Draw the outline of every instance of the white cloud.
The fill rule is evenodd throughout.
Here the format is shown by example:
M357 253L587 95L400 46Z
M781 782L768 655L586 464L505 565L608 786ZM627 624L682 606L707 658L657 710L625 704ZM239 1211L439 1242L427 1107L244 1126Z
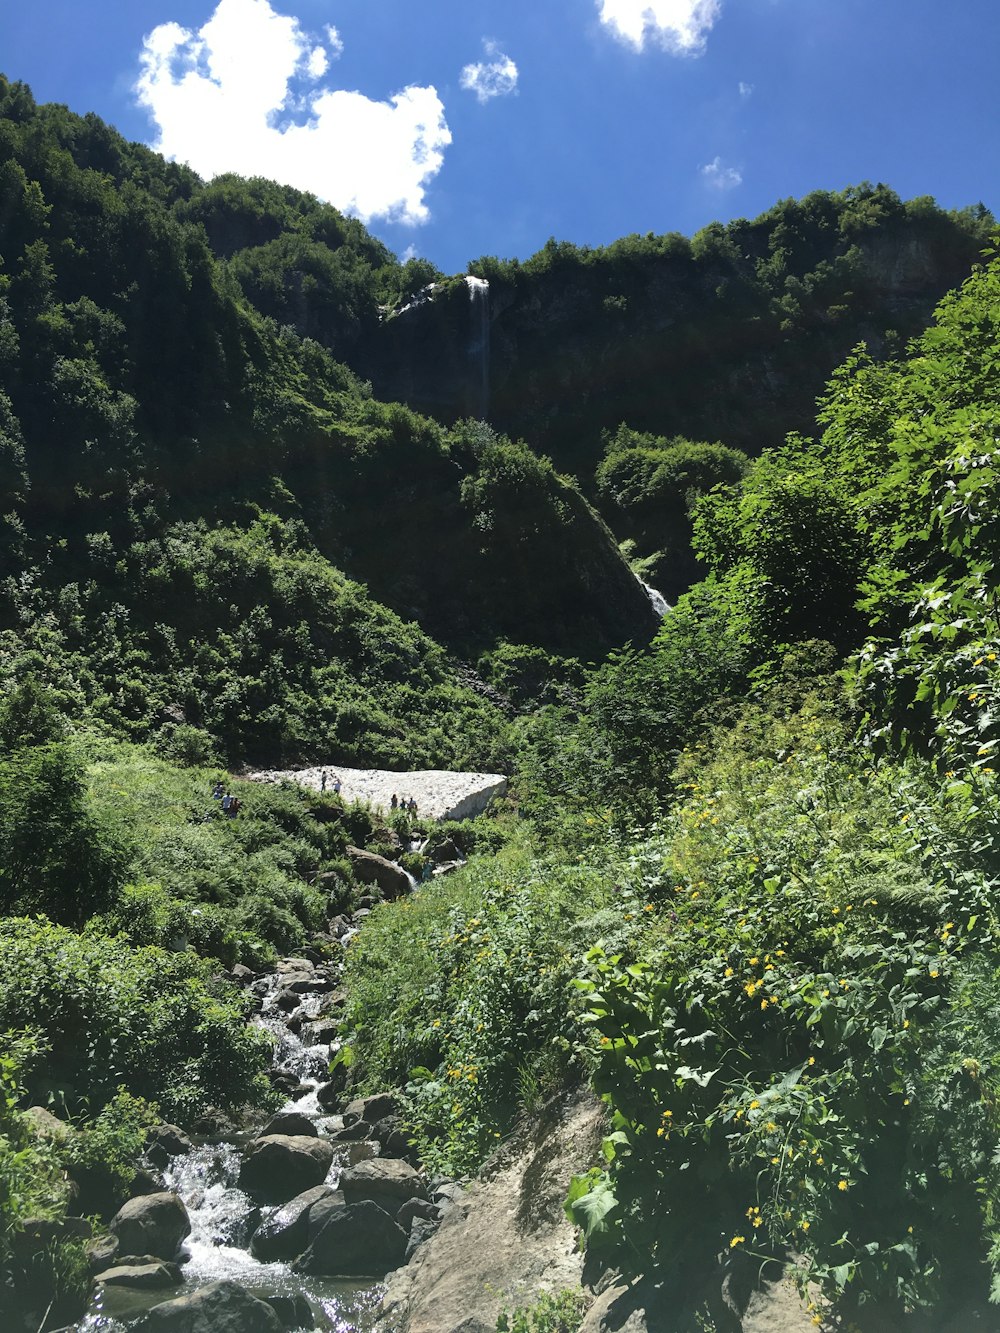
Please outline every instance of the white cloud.
M160 25L145 39L136 89L140 103L148 109L160 133L154 147L169 157L184 161L206 178L227 172L267 176L315 194L363 220L386 217L413 224L428 220L425 190L442 165L444 148L452 141L441 102L434 87L408 86L385 101L374 101L359 93L316 86L342 48L336 29L326 29L327 49L308 36L295 18L276 14L268 0L221 0L209 21L196 32L171 22Z
M514 61L499 49L497 42L483 41L487 60L477 63L470 63L463 67L460 77L460 87L474 92L479 102L483 104L495 97L507 95L515 92L518 80L518 70Z
M737 169L723 164L720 157L716 156L713 161L700 167L699 172L705 182L713 188L722 191L735 188L741 184L743 179L741 172Z
M738 91L741 98L745 100L751 96L754 90L754 86L747 82L741 80L738 84Z
M672 54L697 55L703 51L707 37L721 11L721 0L597 0L600 20L610 28L616 36L638 50L642 50L648 38Z
M325 30L328 45L333 58L337 58L342 54L344 47L338 29L332 25L327 25Z

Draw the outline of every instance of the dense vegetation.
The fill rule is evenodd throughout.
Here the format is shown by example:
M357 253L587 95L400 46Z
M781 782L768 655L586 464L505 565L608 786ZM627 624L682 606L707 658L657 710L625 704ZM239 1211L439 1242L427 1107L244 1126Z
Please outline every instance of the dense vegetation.
M289 788L243 784L223 768L252 760L497 767L512 775L513 800L496 819L446 831L470 860L465 870L375 910L348 951L343 1066L352 1091L402 1086L409 1131L429 1170L473 1172L516 1119L574 1080L589 1079L609 1107L603 1161L569 1186L568 1206L597 1260L673 1282L678 1326L704 1327L703 1296L713 1274L789 1258L820 1308L884 1331L908 1311L1000 1296L997 1055L1000 684L1000 460L996 449L1000 258L979 268L907 350L930 299L967 271L990 222L979 209L953 216L877 187L819 196L693 238L633 238L594 254L554 245L522 267L483 260L478 270L512 293L564 293L580 343L529 331L562 350L523 397L524 423L580 468L639 565L680 596L659 630L609 531L552 463L480 422L445 424L377 399L358 375L414 313L471 307L461 280L427 300L428 265L400 265L358 225L308 197L264 181L202 181L107 130L0 80L0 1029L0 1309L70 1319L87 1278L72 1216L108 1213L127 1192L148 1124L269 1106L268 1049L224 969L299 949L356 896L347 845L394 846L380 816ZM628 373L597 409L581 388L594 348ZM576 1304L571 1297L510 1316L518 1327L549 1326ZM239 787L240 819L223 820L209 794L217 778ZM829 373L812 438L805 363ZM709 361L729 369L708 393ZM398 322L378 316L417 298Z
M982 206L946 213L928 196L904 201L886 185L865 184L781 201L757 218L710 225L689 239L677 233L632 235L599 249L553 240L525 262L484 256L469 267L492 286L490 418L502 429L524 437L586 483L600 457L603 431L615 431L620 423L657 436L724 442L753 454L781 442L787 431L812 429L815 399L832 371L862 338L878 360L895 355L925 326L938 299L965 278L989 237L993 218ZM462 286L444 284L430 301L388 323L363 371L379 392L446 415L468 411L470 377L479 371L465 350L472 340L468 294Z
M794 1252L802 1285L813 1284L817 1324L829 1309L881 1330L920 1306L940 1309L999 1294L996 1023L1000 800L996 776L1000 650L996 577L1000 505L995 386L1000 327L1000 261L994 260L940 307L936 323L901 361L879 365L860 352L835 376L822 406L823 435L814 442L793 438L695 505L694 544L710 575L680 602L649 649L623 652L590 676L581 713L553 704L523 722L522 792L549 853L506 852L420 902L383 908L349 963L355 998L355 1070L372 1081L409 1074L413 1130L430 1161L469 1168L522 1105L584 1070L609 1105L605 1163L574 1183L568 1204L594 1252L631 1273L659 1273L696 1326L714 1267L752 1267Z
M468 658L506 639L570 655L598 653L654 627L649 607L604 527L572 486L524 447L481 427L444 428L397 405L385 405L323 346L291 328L258 251L278 246L296 283L298 246L325 256L330 307L319 334L340 355L385 301L405 298L412 276L359 226L314 199L266 182L216 181L211 186L113 133L97 119L34 103L26 87L0 81L0 579L0 672L18 678L25 658L44 657L53 686L74 697L78 714L141 738L180 722L206 732L230 758L306 758L323 749L378 762L498 764L502 719L427 634Z

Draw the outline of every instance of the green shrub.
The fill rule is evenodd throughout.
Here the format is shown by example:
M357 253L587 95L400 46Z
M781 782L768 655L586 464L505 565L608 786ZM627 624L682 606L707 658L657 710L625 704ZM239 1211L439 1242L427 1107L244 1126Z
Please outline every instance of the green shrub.
M555 1294L541 1293L537 1301L530 1307L518 1307L512 1312L503 1312L497 1320L496 1333L576 1333L582 1322L586 1307L585 1299L580 1291L565 1290Z
M432 881L409 898L377 908L347 952L345 981L351 1001L345 1024L352 1030L352 1082L363 1089L407 1083L407 1115L410 1130L426 1166L458 1174L474 1170L524 1105L556 1091L574 1067L578 1029L567 1002L567 986L574 969L574 926L607 903L612 890L603 871L537 861L513 846L495 859L480 858L453 875Z
M681 797L653 837L635 848L629 873L645 894L649 929L640 954L596 948L579 983L596 1036L594 1082L614 1113L605 1149L606 1168L575 1181L568 1206L593 1245L633 1270L696 1273L722 1252L747 1251L758 1263L791 1249L803 1257L800 1275L842 1311L873 1303L885 1312L938 1302L981 1285L1000 1199L993 1145L1000 1129L995 904L1000 872L994 851L1000 800L988 778L973 798L915 766L880 765L851 753L842 724L808 708L783 722L750 712L739 727L681 765Z
M267 1105L274 1100L264 1074L269 1056L269 1039L246 1025L246 1002L237 990L215 977L212 967L190 953L172 954L156 947L131 948L123 940L78 935L40 919L0 921L0 1027L31 1030L48 1049L44 1069L32 1070L26 1079L30 1098L98 1112L123 1088L133 1096L156 1102L165 1117L187 1122L207 1104L231 1108L246 1104Z

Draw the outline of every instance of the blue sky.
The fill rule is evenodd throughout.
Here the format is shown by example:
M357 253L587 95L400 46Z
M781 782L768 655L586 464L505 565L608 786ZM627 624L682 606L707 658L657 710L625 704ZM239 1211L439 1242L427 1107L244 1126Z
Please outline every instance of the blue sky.
M602 245L629 232L693 232L713 220L756 215L780 198L880 179L906 197L929 194L949 208L981 201L999 210L1000 122L995 100L1000 8L989 0L689 0L126 0L82 6L78 0L6 0L0 12L0 71L30 84L37 98L96 112L127 136L158 146L208 176L222 170L277 176L357 214L399 254L421 254L451 272L482 254L527 257L552 236L585 245Z

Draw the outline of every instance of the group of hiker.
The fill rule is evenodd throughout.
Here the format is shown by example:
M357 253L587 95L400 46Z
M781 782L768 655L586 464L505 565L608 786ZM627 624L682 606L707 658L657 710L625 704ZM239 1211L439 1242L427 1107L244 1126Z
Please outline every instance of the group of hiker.
M214 785L212 791L212 798L219 802L224 818L236 818L242 804L239 798L227 791L222 781L218 780Z
M222 780L216 780L212 788L212 798L219 803L223 816L227 818L235 818L238 814L242 804L239 798L229 792ZM392 793L390 801L391 812L401 812L416 817L418 809L417 802L412 796L408 798ZM334 795L340 795L342 787L340 775L334 773L330 782L330 789ZM320 772L320 790L322 794L327 791L329 776L325 769Z

